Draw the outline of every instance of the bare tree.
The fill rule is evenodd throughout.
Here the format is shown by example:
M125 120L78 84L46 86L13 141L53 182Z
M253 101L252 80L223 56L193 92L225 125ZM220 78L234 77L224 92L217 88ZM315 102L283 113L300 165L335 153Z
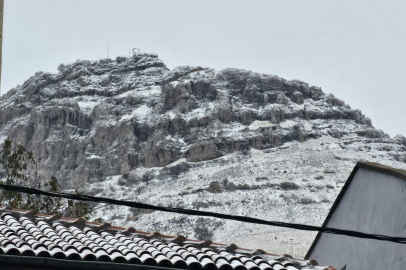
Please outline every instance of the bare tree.
M19 144L14 147L14 152L12 149L13 144L11 140L6 139L1 150L0 159L0 170L6 179L1 179L0 183L10 185L14 185L45 190L51 192L58 192L60 188L57 178L53 176L50 180L42 182L38 180L37 174L37 165L40 160L37 161L34 157L32 151L28 151L25 147ZM86 202L67 200L67 205L64 205L61 198L22 193L15 191L4 190L0 192L0 203L7 203L10 207L26 210L32 210L49 214L68 214L74 216L79 216L86 217L91 213L91 209Z
M150 180L154 179L153 178L153 176L151 172L147 171L142 175L142 179L141 181L146 183L148 185Z

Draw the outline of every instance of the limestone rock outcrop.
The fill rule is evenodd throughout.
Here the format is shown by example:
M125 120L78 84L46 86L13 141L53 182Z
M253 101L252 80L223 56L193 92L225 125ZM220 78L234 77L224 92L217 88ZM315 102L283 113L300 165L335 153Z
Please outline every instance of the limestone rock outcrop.
M39 170L42 178L55 175L64 182L66 187L75 186L84 182L102 181L107 176L124 174L139 167L165 166L183 158L191 162L210 160L247 148L265 149L279 146L288 141L301 141L326 135L339 138L353 134L370 138L383 138L388 136L373 128L370 120L359 111L353 109L332 95L327 95L319 88L297 80L289 81L276 76L229 68L220 71L199 67L178 67L170 71L155 54L139 54L130 58L106 59L98 61L78 61L72 64L59 66L57 74L38 72L23 84L11 90L1 99L1 133L33 151L35 156L41 158ZM352 124L343 127L341 119Z

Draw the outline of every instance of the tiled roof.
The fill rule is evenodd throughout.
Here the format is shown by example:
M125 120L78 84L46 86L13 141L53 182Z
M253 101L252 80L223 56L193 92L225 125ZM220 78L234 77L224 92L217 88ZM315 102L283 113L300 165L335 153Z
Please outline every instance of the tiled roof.
M187 239L180 235L175 237L162 235L158 233L149 233L138 231L131 227L125 228L86 221L82 218L60 218L56 215L52 216L41 214L36 214L32 211L27 211L0 207L0 254L10 255L27 256L84 261L96 261L167 267L183 269L234 270L281 270L314 269L319 270L326 269L331 270L335 268L319 266L315 260L306 261L295 259L288 255L279 256L267 253L261 250L253 250L238 248L235 244L227 245L213 243L209 240L202 241Z

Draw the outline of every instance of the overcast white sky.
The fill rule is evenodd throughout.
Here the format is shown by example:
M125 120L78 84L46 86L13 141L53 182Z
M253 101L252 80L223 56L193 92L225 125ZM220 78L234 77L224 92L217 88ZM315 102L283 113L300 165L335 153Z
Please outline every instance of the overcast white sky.
M399 133L406 135L406 122L403 118L406 111L406 52L406 1L314 0L248 0L244 1L198 0L143 0L5 0L3 52L2 94L17 85L22 83L37 71L56 72L56 67L61 63L69 63L79 59L97 60L106 57L108 43L110 47L110 59L119 55L127 55L131 47L141 47L143 51L157 53L170 69L182 65L197 65L219 69L230 67L247 69L258 72L277 75L289 79L299 79L312 85L321 86L324 91L333 94L371 118L374 126L383 130L393 136Z

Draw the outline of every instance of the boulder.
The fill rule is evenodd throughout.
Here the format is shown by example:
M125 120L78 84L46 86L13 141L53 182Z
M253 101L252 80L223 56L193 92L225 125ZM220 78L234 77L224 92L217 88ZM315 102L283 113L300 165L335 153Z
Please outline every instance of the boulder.
M396 142L396 143L404 145L406 145L406 137L402 136L404 135L398 134L392 139Z
M188 156L187 160L193 162L207 160L213 159L219 157L220 155L218 148L214 142L213 141L199 140L192 144L188 150Z
M218 193L222 192L222 188L220 183L216 181L212 181L207 189L208 192L214 193Z
M304 103L304 101L303 94L301 92L295 91L292 96L291 99L291 100L297 104L299 104L299 105Z

